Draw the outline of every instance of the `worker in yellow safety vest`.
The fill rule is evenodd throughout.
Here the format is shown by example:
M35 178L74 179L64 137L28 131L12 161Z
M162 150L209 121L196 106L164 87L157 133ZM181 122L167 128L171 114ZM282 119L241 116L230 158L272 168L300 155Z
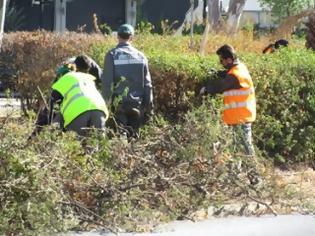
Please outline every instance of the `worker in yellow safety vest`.
M76 71L67 70L65 66L59 69L59 72L63 75L53 83L50 104L49 120L51 121L55 102L56 103L60 104L60 110L62 118L62 128L65 130L71 130L76 132L80 135L85 136L88 134L88 128L93 127L104 131L106 119L108 118L108 111L104 100L96 88L95 83L95 77L89 74L90 64L88 58L83 55L77 57L75 61Z
M200 94L208 94L213 95L219 93L223 93L224 106L223 115L223 119L224 123L233 127L234 143L238 147L241 143L244 148L247 155L255 155L252 139L251 123L255 121L256 117L256 106L255 91L252 79L246 66L238 60L236 53L233 47L229 45L224 45L216 51L221 63L225 69L225 73L223 77L216 80L209 81L205 87L201 88Z

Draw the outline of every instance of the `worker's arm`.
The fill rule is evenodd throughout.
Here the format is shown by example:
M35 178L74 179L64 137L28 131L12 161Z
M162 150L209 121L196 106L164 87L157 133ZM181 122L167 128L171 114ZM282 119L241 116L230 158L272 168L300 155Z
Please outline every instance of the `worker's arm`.
M107 104L110 104L112 102L111 99L113 91L114 73L114 63L113 58L110 52L106 54L104 61L103 77L101 83L102 81L102 94Z
M233 89L237 89L241 88L239 81L235 76L231 75L226 75L225 78L212 80L213 81L209 81L205 87L205 92L211 95L212 95L225 92L225 91Z
M48 121L50 125L53 119L54 109L54 104L61 104L62 100L63 100L63 96L57 91L56 90L52 90L51 96L50 98L49 115L49 119Z
M94 75L92 76L96 77L96 83L99 84L101 83L101 80L103 75L103 71L100 67L93 59L89 57L89 62L90 60L91 67L89 71L89 74Z
M151 77L149 70L148 62L146 60L146 63L144 69L144 106L144 110L147 116L148 115L152 115L153 113L153 93Z

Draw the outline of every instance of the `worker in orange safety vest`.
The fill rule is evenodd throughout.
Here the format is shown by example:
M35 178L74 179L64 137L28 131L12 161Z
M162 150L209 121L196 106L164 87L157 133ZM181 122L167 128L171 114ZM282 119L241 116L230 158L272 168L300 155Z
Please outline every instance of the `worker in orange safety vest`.
M265 49L264 47L263 54L268 54L273 53L282 48L290 46L289 45L289 41L288 41L285 39L280 39L278 40L274 43L269 44Z
M247 155L255 156L255 152L252 140L252 136L251 123L255 121L256 117L256 106L255 91L252 79L246 66L240 62L233 47L229 45L224 45L216 51L221 63L225 69L225 73L222 78L209 81L206 86L202 87L199 94L208 94L213 95L219 93L223 93L224 106L223 115L223 120L225 124L233 127L234 144L238 146L242 145L244 148Z

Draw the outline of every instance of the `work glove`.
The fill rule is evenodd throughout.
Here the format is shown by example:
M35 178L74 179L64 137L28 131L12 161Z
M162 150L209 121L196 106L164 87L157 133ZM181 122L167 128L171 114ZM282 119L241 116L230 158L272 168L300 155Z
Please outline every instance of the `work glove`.
M144 118L144 123L147 123L151 121L154 114L154 113L153 109L149 109L151 110L146 110L144 111L144 115L143 120Z
M200 90L199 95L205 95L207 91L206 92L206 87L202 87Z
M213 68L210 68L207 73L208 75L212 75L217 73L217 70Z
M227 71L225 70L217 70L213 68L210 68L207 73L209 77L209 79L221 79L226 77Z

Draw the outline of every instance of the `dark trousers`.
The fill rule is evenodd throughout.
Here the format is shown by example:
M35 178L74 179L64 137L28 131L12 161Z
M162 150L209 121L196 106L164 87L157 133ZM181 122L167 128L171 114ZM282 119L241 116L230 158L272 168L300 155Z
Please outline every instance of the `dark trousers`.
M100 130L101 132L105 132L105 128L106 118L104 112L99 110L90 110L92 111L87 111L81 114L72 121L65 129L66 130L71 130L76 132L77 133L82 136L87 136L91 128L95 128Z
M143 123L143 111L138 107L136 107L121 105L119 106L118 106L115 112L115 118L116 122L119 127L118 128L119 131L126 132L128 137L137 137L139 134L139 129L140 127Z

